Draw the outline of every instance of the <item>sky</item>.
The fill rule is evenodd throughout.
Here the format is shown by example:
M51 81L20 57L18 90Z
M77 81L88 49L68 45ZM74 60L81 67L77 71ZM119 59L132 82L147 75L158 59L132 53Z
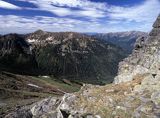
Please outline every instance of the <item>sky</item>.
M149 32L152 28L153 23L156 19L160 12L160 0L0 0L0 34L15 33L27 33L35 31L39 29L46 31L55 32L65 31L82 32L92 32L105 33L110 32L135 31L142 31Z

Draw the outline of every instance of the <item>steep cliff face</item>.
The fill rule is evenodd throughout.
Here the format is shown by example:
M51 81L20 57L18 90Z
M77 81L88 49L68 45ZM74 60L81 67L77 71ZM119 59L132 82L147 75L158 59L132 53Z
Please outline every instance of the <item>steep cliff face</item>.
M133 78L135 75L145 73L158 74L160 70L160 48L159 50L160 42L160 16L159 16L153 26L154 27L152 31L151 31L147 40L145 42L144 38L139 39L137 43L135 45L135 49L134 49L132 54L127 58L119 64L119 71L118 75L115 79L115 83L119 83L133 80Z
M159 16L153 26L154 27L150 34L150 35L146 42L144 42L143 38L139 39L136 44L132 55L125 59L121 64L119 75L115 79L115 84L110 84L102 87L98 86L88 85L83 86L79 92L71 94L66 94L62 97L58 98L52 97L41 101L27 108L18 109L16 112L11 113L6 116L6 118L23 116L25 117L29 115L35 118L37 117L44 118L104 118L159 118L160 116L160 72L159 68L160 62L159 63L160 57L159 58L160 44L160 16Z

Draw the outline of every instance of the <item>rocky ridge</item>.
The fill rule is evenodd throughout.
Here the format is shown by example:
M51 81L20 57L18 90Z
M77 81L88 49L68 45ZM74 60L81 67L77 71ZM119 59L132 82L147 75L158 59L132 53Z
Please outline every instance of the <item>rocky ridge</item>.
M24 118L29 115L34 118L83 118L160 118L160 94L159 90L160 88L159 57L159 53L160 25L160 16L159 16L153 26L154 27L150 34L150 35L146 42L143 42L143 39L139 40L135 46L135 49L132 54L121 63L119 74L115 79L115 84L110 84L102 87L98 86L88 85L84 85L80 91L76 93L70 94L65 94L62 98L57 98L51 97L34 104L28 108L23 108L7 115L6 118L23 116ZM125 69L126 65L127 64L129 69Z

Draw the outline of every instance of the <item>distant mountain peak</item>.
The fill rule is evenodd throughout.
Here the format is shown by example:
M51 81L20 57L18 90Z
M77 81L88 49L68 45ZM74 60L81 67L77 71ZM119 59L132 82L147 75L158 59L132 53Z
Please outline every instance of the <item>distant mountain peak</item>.
M42 34L46 33L46 32L40 29L34 32L36 34Z
M116 45L120 47L129 53L131 53L134 47L134 44L139 37L145 37L145 39L147 38L148 34L149 33L138 31L128 31L124 32L119 32L103 33L99 33L92 35L94 37L101 40L104 40L111 43Z

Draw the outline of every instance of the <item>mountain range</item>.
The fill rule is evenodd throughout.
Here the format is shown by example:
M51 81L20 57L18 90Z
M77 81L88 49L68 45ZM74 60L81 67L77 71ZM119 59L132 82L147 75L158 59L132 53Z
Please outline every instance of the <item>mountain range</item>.
M73 32L58 32L60 33L47 32L40 30L29 34L24 35L12 34L5 35L0 38L0 60L1 69L7 71L14 72L22 74L37 75L53 75L58 78L63 79L76 80L85 82L89 82L102 84L106 82L111 82L116 75L118 68L118 64L125 56L126 58L126 53L119 47L105 41L97 40L97 39L87 35Z
M87 34L94 37L100 40L104 40L120 47L129 54L131 53L134 47L134 45L136 41L139 37L144 37L146 39L148 35L149 34L145 32L135 31L130 31L126 32L115 32L111 33L113 32L109 33L95 33Z

